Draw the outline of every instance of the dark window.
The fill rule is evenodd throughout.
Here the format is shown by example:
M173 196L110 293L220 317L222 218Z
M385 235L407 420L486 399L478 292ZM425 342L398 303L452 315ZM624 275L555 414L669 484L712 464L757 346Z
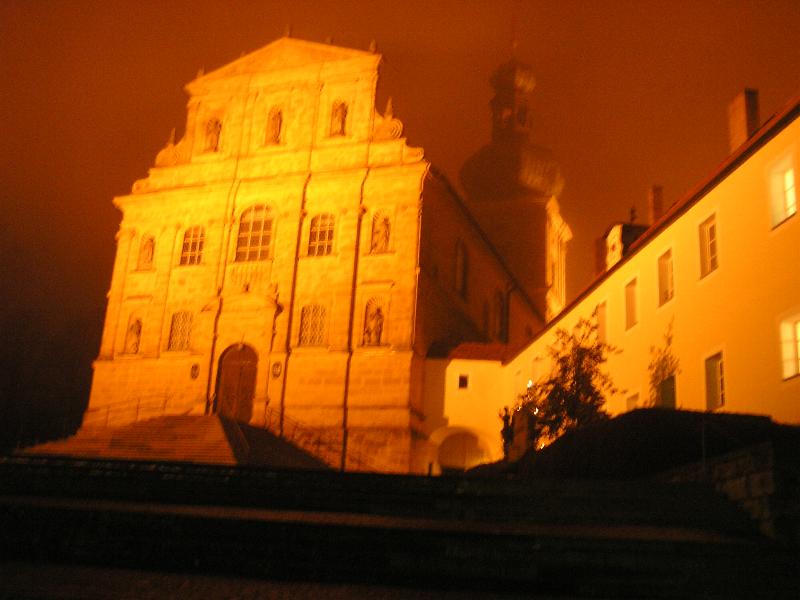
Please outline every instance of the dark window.
M333 215L327 214L320 214L311 219L309 234L308 250L307 254L310 256L321 256L331 254L333 245L335 220Z
M460 374L458 380L458 385L459 389L466 389L468 388L469 380L469 376L464 374Z
M180 265L192 265L201 263L204 241L204 227L195 226L186 230L184 236L180 260Z

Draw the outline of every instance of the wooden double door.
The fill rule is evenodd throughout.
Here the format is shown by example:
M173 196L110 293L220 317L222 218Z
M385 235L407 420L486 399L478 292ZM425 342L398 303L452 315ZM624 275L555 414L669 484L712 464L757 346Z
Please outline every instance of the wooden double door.
M253 401L255 394L258 358L255 351L249 346L242 344L228 347L220 356L217 378L215 410L218 414L243 423L249 422L252 416L253 408Z

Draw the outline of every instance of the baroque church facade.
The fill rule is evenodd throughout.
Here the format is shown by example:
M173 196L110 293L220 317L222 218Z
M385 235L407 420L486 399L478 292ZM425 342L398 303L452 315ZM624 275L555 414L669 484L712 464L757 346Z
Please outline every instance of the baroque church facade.
M357 456L369 456L371 468L393 472L426 472L438 462L437 453L450 434L458 432L443 413L443 397L426 381L426 366L471 341L505 350L523 347L564 304L564 249L571 235L557 208L562 178L552 157L528 143L527 101L534 85L528 68L512 60L494 76L493 140L466 165L462 177L468 198L463 199L417 148L408 147L390 103L381 114L374 105L380 55L285 37L189 83L185 134L159 151L147 177L135 182L130 194L113 199L122 214L102 339L84 426L114 426L163 414L220 415L281 433L288 423L299 423L341 449L341 468L358 468Z

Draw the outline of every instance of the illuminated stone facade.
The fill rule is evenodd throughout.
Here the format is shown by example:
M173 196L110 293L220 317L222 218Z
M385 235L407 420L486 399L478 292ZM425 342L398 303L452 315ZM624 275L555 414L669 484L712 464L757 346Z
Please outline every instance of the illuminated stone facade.
M379 54L283 38L187 84L189 96L185 136L161 149L147 177L136 182L131 193L113 200L123 213L104 329L85 426L120 424L156 415L220 413L244 422L276 428L297 422L321 435L327 443L346 447L347 468L355 467L355 457L368 457L371 468L399 472L424 472L436 461L437 437L429 424L443 422L443 403L423 398L425 361L465 341L494 342L521 348L543 325L543 312L553 312L550 287L519 284L449 184L428 165L421 149L408 148L390 104L382 114L374 109ZM549 197L547 215L558 215L556 198ZM546 250L542 250L541 272L533 278L544 281ZM564 237L551 236L558 246Z

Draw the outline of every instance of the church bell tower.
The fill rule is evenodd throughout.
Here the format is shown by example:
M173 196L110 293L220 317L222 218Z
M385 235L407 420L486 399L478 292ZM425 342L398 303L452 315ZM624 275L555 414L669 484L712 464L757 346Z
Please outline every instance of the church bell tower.
M559 164L549 150L531 143L531 98L536 84L531 67L513 59L498 68L489 80L495 92L490 104L492 119L492 140L466 161L461 173L461 182L467 194L467 205L522 287L547 321L562 309L566 302L565 273L566 244L572 237L571 230L561 216L558 199L564 184Z

